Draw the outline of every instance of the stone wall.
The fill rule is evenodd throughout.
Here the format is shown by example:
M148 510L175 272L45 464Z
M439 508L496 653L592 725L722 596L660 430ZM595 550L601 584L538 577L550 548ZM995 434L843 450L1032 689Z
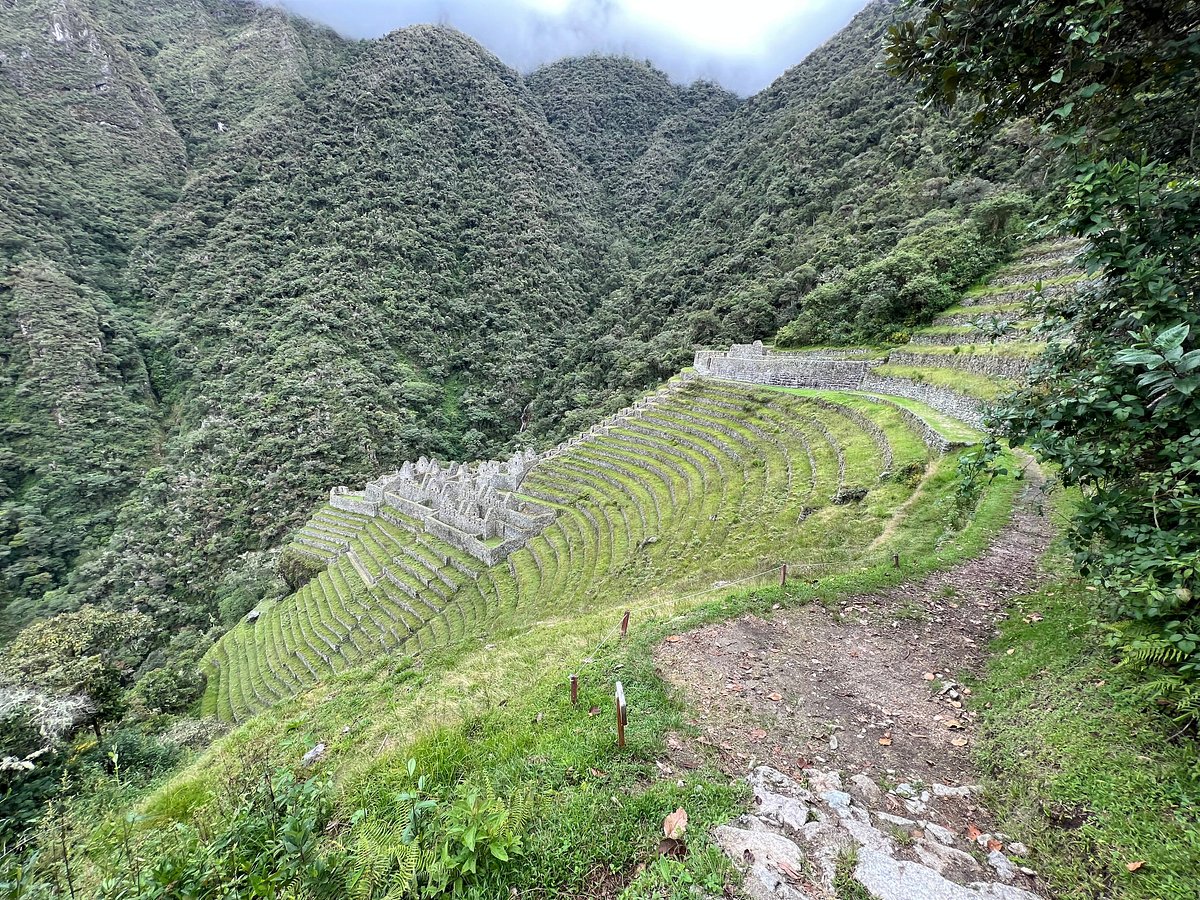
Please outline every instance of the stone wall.
M809 352L794 354L772 352L757 343L753 345L736 345L729 351L697 351L693 377L705 377L734 382L807 388L832 391L847 390L894 395L919 401L938 411L977 427L982 423L981 403L976 399L949 389L909 379L879 376L872 371L873 363L824 356ZM1030 362L1028 358L988 356L989 360L1001 362L982 374L1018 377L1026 371ZM930 362L930 356L894 351L886 362L916 365ZM941 366L944 359L982 359L976 356L946 354L937 356L936 361ZM929 446L938 446L945 440L935 433L926 435ZM1008 369L1004 362L1015 359L1015 365Z
M694 362L695 375L737 382L777 386L834 390L856 390L870 368L871 362L823 355L777 353L766 350L759 341L752 345L735 345L728 351L697 351Z
M378 513L379 503L370 500L361 492L350 492L348 488L340 487L331 490L329 503L335 508L362 515L374 516Z
M933 354L896 350L889 355L889 363L904 366L932 367L953 369L995 378L1020 379L1025 377L1035 361L1035 357L989 353L977 354L964 352L960 353L943 353Z
M983 419L981 401L946 388L910 379L870 374L864 381L861 390L874 393L903 397L920 402L936 410L973 426L980 427Z

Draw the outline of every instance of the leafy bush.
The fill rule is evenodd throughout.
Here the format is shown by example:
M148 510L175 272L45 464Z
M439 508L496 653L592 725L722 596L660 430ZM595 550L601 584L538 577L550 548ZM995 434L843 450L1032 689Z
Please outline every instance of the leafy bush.
M133 812L117 825L108 838L107 861L110 868L100 886L100 896L135 900L167 897L233 897L257 898L338 896L333 886L340 884L339 855L324 847L324 833L333 809L331 784L323 779L298 780L290 771L280 770L273 774L248 772L232 783L225 799L231 808L224 809L211 831L180 823L167 834L150 836L147 844L135 846L134 839L146 824Z
M475 780L459 781L444 798L433 794L427 775L416 776L416 760L408 760L409 787L394 793L373 810L358 810L348 847L346 891L356 900L379 900L411 894L465 896L477 882L483 881L526 851L525 832L533 809L531 792L518 793L506 799L498 796L486 774Z
M1069 150L1074 167L1059 230L1083 240L1081 256L1096 280L1094 288L1041 299L1042 312L1056 329L1050 349L1024 389L998 412L997 426L1059 468L1064 483L1082 488L1082 499L1066 533L1077 565L1119 620L1126 665L1144 669L1146 697L1174 708L1181 721L1196 721L1200 705L1199 599L1200 529L1195 528L1200 501L1200 172L1196 154L1197 110L1194 98L1200 79L1200 40L1195 29L1195 3L1179 0L1150 4L998 3L976 4L915 0L917 13L889 29L889 61L892 71L921 81L927 97L949 102L965 97L981 124L1032 116L1057 148Z
M40 817L45 803L57 792L59 775L63 766L62 755L56 752L41 735L31 715L24 709L14 708L0 715L0 847L4 846Z
M929 322L939 312L954 303L959 294L994 266L1002 257L1008 245L1006 237L1007 224L991 243L982 239L974 222L937 225L902 240L892 252L815 288L803 300L801 313L779 331L775 342L782 347L796 347L814 344L880 341L897 332L898 328L908 329Z
M108 735L98 745L98 753L92 753L93 758L102 757L109 761L117 777L122 780L130 776L136 776L142 779L149 779L166 772L175 766L180 756L179 748L175 745L165 742L156 736L147 734L135 728L121 728Z
M202 695L205 685L205 679L194 661L186 658L175 658L168 664L150 671L138 681L132 692L130 702L131 707L141 707L150 714L178 713L186 710Z

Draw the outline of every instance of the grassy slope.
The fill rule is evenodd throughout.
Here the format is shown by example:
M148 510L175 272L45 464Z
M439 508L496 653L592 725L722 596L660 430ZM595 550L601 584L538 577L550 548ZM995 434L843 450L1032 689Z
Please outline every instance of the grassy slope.
M544 533L487 573L490 580L507 589L504 599L488 588L478 597L469 581L448 603L433 595L429 601L450 611L431 618L433 629L399 646L389 641L385 652L417 653L438 646L478 647L480 640L551 617L568 619L655 598L673 598L787 563L814 575L859 564L881 534L894 529L926 466L928 450L918 435L892 406L829 393L822 400L844 404L845 409L828 409L801 395L731 386L688 386L661 400L637 421L663 440L649 456L640 436L621 427L536 467L525 487L557 502L562 515ZM335 672L365 664L368 656L385 651L374 623L364 616L348 638L340 623L354 624L359 614L388 601L376 598L328 602L335 589L323 574L297 595L268 608L256 624L241 623L213 649L221 670L211 672L205 707L237 720L311 684L303 670L288 672L288 660L297 644L275 640L287 630L287 619L324 620L350 658L342 662L332 655ZM861 426L867 418L887 436L893 473L913 472L913 477L879 478L884 467L879 447ZM832 495L854 486L869 489L860 503L835 503ZM389 552L359 548L370 567ZM840 485L833 445L843 457L846 481ZM717 427L727 427L748 443L741 448ZM722 461L719 466L697 452L704 444ZM330 567L357 581L346 563ZM662 462L671 452L681 468L674 470ZM471 607L465 620L457 615L460 606ZM313 666L328 670L313 651ZM810 447L816 476L810 479Z
M1030 862L1063 898L1195 898L1200 878L1200 754L1192 737L1169 738L1179 729L1135 698L1133 682L1113 667L1113 654L1106 649L1096 596L1071 575L1060 575L1035 594L1017 600L995 646L995 655L976 697L982 705L984 739L978 752L1004 829L1028 838ZM1070 560L1058 549L1046 558L1047 569L1056 573L1070 572ZM1130 873L1127 864L1143 863Z
M907 378L949 388L980 399L991 401L1011 391L1013 386L1011 382L955 369L928 367L918 367L895 364L888 364L874 368L873 373L880 375Z
M142 839L154 842L170 821L207 817L225 774L252 759L291 765L319 740L328 743L327 755L314 770L335 773L345 812L379 801L379 792L403 776L406 760L414 756L440 783L483 772L501 785L535 785L543 799L529 859L512 874L520 883L574 892L615 870L628 876L631 863L652 858L662 817L680 805L687 806L695 834L731 815L740 795L712 769L663 778L654 761L664 758L664 732L684 728L678 700L667 696L650 662L650 647L666 634L744 612L768 613L774 606L831 600L949 565L982 551L1007 519L1017 483L1000 480L984 498L974 519L961 532L951 529L955 456L938 463L924 492L873 565L830 575L815 582L792 580L785 589L767 579L733 593L723 590L633 609L630 638L622 643L614 633L620 610L543 621L489 636L491 643L426 655L418 666L408 659L384 658L365 668L333 677L305 695L258 716L213 746L199 761L166 784L143 804L149 826ZM667 883L684 892L688 883L724 878L723 863L698 840L686 865L655 862L640 875L635 896ZM623 680L630 700L630 750L619 754L613 745L613 681ZM580 709L568 706L567 675L581 674ZM898 573L890 564L890 553L899 553L904 566Z

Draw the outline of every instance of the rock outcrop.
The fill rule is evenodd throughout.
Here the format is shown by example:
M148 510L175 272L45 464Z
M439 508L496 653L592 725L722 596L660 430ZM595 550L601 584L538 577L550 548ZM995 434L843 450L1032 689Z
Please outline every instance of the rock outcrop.
M961 834L937 821L940 807L960 805L973 795L975 788L933 785L924 790L903 783L886 792L866 775L855 775L844 785L839 772L804 769L805 785L773 768L760 765L746 778L753 792L752 812L713 830L712 838L733 861L745 870L745 892L754 900L832 900L850 879L872 896L884 900L1041 900L1032 890L1035 875L1005 854L1001 836L986 834Z

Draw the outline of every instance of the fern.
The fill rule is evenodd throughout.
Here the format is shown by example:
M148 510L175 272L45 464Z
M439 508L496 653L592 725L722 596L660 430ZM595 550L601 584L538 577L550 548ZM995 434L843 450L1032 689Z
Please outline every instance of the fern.
M1140 667L1152 665L1163 666L1183 662L1186 655L1173 645L1162 639L1156 640L1139 640L1124 649L1122 665L1126 667Z
M407 827L410 821L413 801L409 799L401 803L398 818L385 820L380 818L362 820L353 828L349 869L346 882L347 894L352 900L397 900L411 894L419 874L433 868L437 855L432 849L424 849L418 840L405 840Z

